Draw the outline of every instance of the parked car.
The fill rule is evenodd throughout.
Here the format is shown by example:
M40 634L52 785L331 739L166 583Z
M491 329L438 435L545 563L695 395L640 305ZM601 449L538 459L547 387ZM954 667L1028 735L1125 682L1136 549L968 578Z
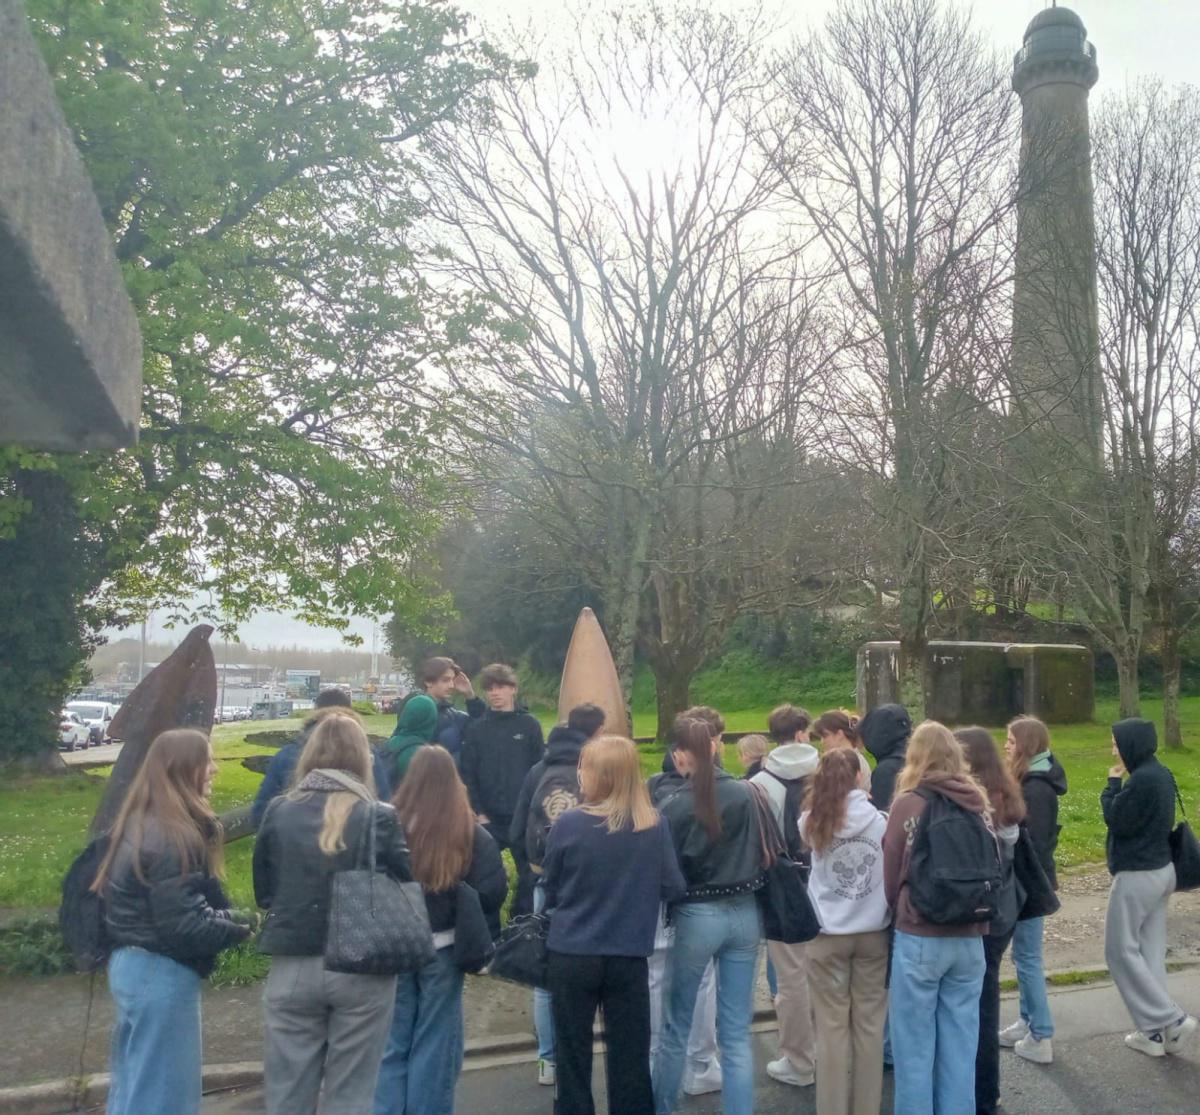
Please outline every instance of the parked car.
M103 744L108 738L108 727L116 712L116 706L106 702L75 700L67 703L66 710L76 714L89 729L89 743L93 745Z
M60 716L59 730L60 736L59 750L75 751L78 746L86 750L89 745L90 729L77 714L67 709L63 709Z

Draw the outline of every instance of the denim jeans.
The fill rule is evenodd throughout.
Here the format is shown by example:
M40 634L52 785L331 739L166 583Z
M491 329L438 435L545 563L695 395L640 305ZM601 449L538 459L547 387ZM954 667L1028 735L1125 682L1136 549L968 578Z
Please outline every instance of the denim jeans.
M463 1062L463 1014L462 1005L463 973L454 963L452 946L438 951L433 961L413 973L398 976L395 1004L388 1044L379 1071L374 1104L375 1115L453 1115L455 1087Z
M753 1115L753 1064L749 1030L753 1013L753 996L761 929L757 903L753 894L714 902L681 904L674 909L675 941L667 962L666 1010L661 1043L653 1067L655 1109L658 1115L667 1115L675 1109L684 1071L685 1049L700 983L709 961L715 959L717 971L717 1031L723 1074L723 1110L726 1115Z
M201 1006L200 997L201 978L196 971L167 957L138 948L127 947L114 950L108 964L108 984L117 1010L112 1035L110 1069L112 1079L106 1110L107 1115L145 1115L156 1112L170 1112L174 1115L197 1115L200 1109L202 1084Z
M536 988L533 992L533 1012L539 1060L544 1060L553 1064L555 1060L555 1038L550 991ZM533 890L533 908L535 913L541 913L545 906L545 887L540 878Z
M981 937L923 937L895 931L889 1007L895 1078L894 1115L961 1115L975 1110L975 1063L978 1043L979 1009L985 969L984 949Z
M1039 1039L1051 1038L1054 1033L1054 1024L1048 999L1043 962L1043 945L1044 917L1017 922L1012 941L1012 952L1018 980L1020 1016L1028 1025L1032 1034Z

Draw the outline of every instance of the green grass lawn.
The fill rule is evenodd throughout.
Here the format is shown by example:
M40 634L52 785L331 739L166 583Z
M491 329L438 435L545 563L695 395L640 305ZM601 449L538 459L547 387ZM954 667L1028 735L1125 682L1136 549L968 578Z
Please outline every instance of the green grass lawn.
M0 907L44 909L56 905L62 876L86 840L86 828L99 800L106 771L17 780L0 787ZM1067 771L1070 787L1061 810L1060 862L1067 867L1103 862L1104 828L1097 802L1111 762L1109 723L1117 717L1116 701L1098 701L1096 722L1056 727L1052 733L1054 749ZM214 807L220 812L253 800L261 778L240 765L244 756L273 750L245 742L248 732L295 729L295 720L224 725L214 729L214 745L221 769L214 782ZM233 901L244 906L254 902L249 868L253 841L244 839L228 847L226 880ZM1200 800L1200 749L1192 749L1163 756L1176 775L1191 818L1195 821ZM731 732L765 728L767 706L726 713ZM1185 741L1200 739L1200 696L1181 701ZM661 768L662 750L651 744L639 747L643 769L648 775ZM367 730L382 737L391 733L393 716L368 717ZM1161 701L1143 701L1143 714L1161 723ZM635 716L635 731L653 730L653 713ZM727 770L741 772L734 746L724 752ZM814 713L825 703L809 701ZM548 728L553 716L547 712L542 718Z

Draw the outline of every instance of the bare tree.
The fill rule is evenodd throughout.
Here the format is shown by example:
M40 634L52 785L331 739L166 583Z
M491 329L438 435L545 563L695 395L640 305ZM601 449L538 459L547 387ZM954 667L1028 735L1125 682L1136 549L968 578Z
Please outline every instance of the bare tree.
M924 705L923 667L931 605L931 570L937 549L948 544L937 527L947 472L956 463L942 436L989 404L997 350L983 339L1009 277L1004 225L1013 203L1012 173L1017 147L1017 114L1005 70L964 14L932 0L862 0L837 7L822 31L792 49L780 67L775 121L763 140L783 178L786 193L839 283L847 337L858 359L840 362L844 373L835 410L851 419L840 432L839 446L874 464L879 483L880 529L888 531L899 598L902 685L906 702L918 712ZM963 358L969 353L984 359L978 364Z
M489 483L532 508L540 528L597 591L622 682L631 688L635 645L640 643L657 677L660 734L688 695L690 678L744 607L773 604L772 587L794 572L766 546L768 510L784 523L786 493L797 478L804 387L819 367L812 290L777 234L769 206L777 195L777 174L745 128L768 94L761 17L741 20L697 8L670 14L652 7L581 19L578 44L565 57L544 59L536 82L508 88L496 99L494 127L466 133L446 130L434 147L429 192L445 238L446 272L509 324L485 368L450 369L458 390L474 401L472 433Z

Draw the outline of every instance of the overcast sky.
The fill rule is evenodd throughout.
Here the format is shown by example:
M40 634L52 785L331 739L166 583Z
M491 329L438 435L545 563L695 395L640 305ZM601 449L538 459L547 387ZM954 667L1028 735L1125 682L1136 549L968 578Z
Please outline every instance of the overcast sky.
M1200 49L1200 0L1080 0L1063 6L1072 8L1083 20L1098 54L1101 81L1096 91L1118 87L1132 77L1157 74L1169 81L1195 81L1197 53ZM979 0L960 6L973 9L978 25L1007 53L1016 52L1029 19L1050 4L1044 0ZM540 28L552 23L565 7L559 0L459 0L459 6L487 22L513 19L523 24L533 17ZM785 12L785 21L799 31L818 23L835 4L835 0L792 0L776 5L767 0L767 9ZM746 9L746 0L711 0L712 6L733 11Z
M1082 17L1097 51L1101 79L1094 96L1143 76L1158 75L1169 82L1194 81L1200 42L1200 0L1081 0L1069 5ZM240 628L240 638L249 645L299 645L321 648L344 646L340 633L311 627L286 615L265 612ZM971 5L978 24L1007 55L1018 49L1025 26L1038 11L1050 5L1042 0L981 0ZM561 0L459 0L459 6L480 18L485 24L534 21L540 30L567 25ZM837 0L789 0L774 9L786 13L785 24L799 32L819 22ZM363 638L366 649L371 649L371 621L354 620L350 629ZM161 639L182 638L182 632L167 633L158 617L152 617L150 635ZM746 8L745 0L712 0L714 6L734 11Z

